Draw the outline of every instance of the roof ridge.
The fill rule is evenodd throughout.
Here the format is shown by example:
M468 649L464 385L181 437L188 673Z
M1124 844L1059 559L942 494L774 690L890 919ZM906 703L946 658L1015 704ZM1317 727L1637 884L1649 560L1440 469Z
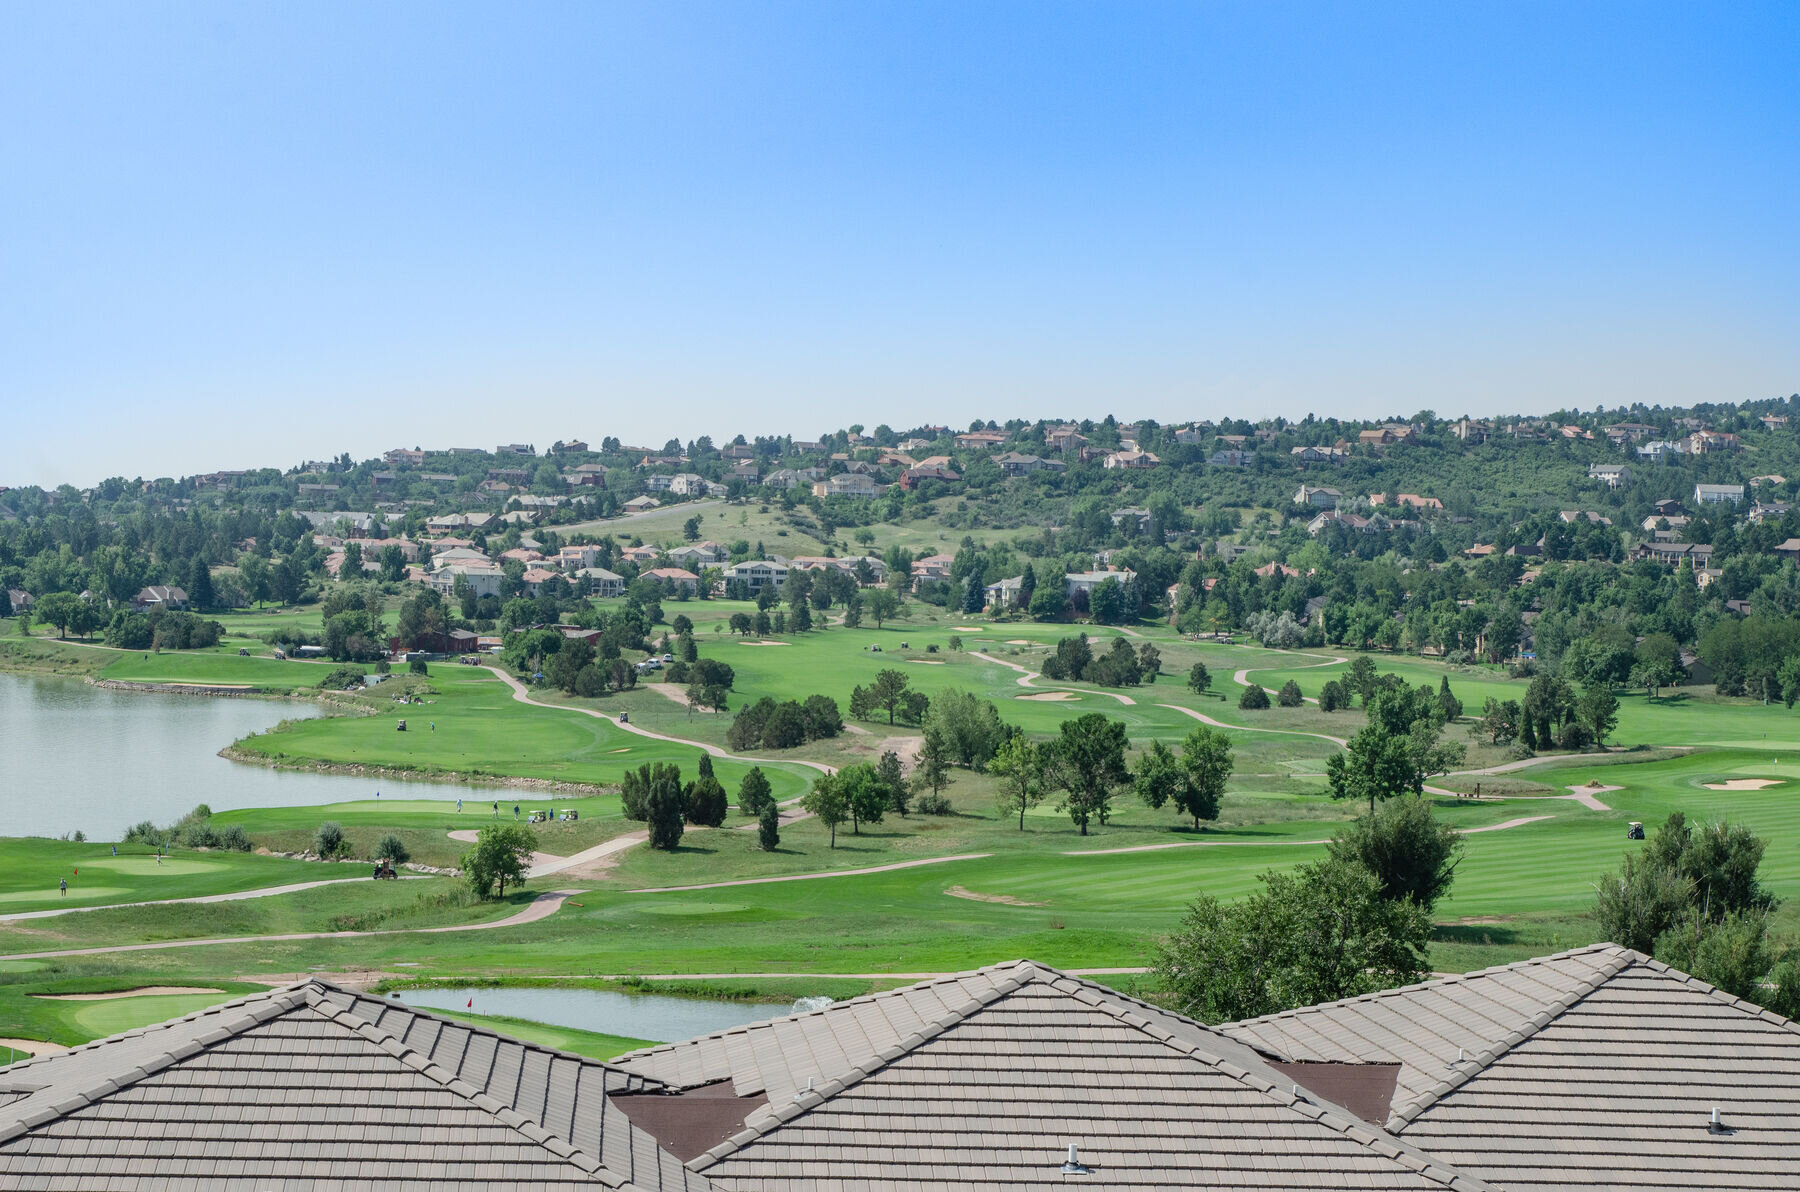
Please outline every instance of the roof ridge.
M159 1072L177 1062L262 1023L306 1005L306 995L303 983L252 996L149 1027L126 1031L49 1058L57 1058L128 1038L143 1036L158 1028L166 1029L227 1009L243 1009L255 1002L255 1007L126 1071L110 1076L95 1073L91 1083L52 1105L47 1105L0 1123L0 1144L51 1121L63 1117Z
M1648 960L1643 955L1609 942L1601 942L1556 953L1391 988L1234 1021L1214 1028L1223 1032L1286 1019L1301 1015L1449 986L1563 960L1586 954L1611 951Z
M386 1052L400 1063L474 1105L530 1141L589 1174L610 1170L599 1157L591 1155L564 1138L460 1077L388 1029L380 1026L347 1007L332 1002L313 989L305 998L307 1008L321 1018L345 1029Z
M1731 994L1699 978L1651 957L1639 957L1638 965L1675 978L1682 983L1715 1000L1743 1011L1800 1036L1800 1023L1766 1007Z
M244 995L239 998L209 1006L182 1016L134 1028L72 1046L65 1051L42 1054L11 1064L5 1069L9 1075L37 1066L47 1065L70 1055L81 1054L120 1040L148 1035L152 1032L171 1029L178 1025L254 1002L268 999L297 989L308 982L305 980Z
M1374 1127L1348 1110L1315 1094L1311 1098L1297 1096L1291 1089L1300 1087L1290 1080L1290 1091L1283 1093L1278 1084L1179 1037L1129 1007L1116 1004L1115 999L1145 1005L1101 987L1091 987L1098 994L1090 1004L1174 1050L1198 1060L1231 1079L1269 1097L1284 1106L1371 1149L1419 1175L1460 1192L1484 1192L1492 1187L1477 1177L1462 1172L1381 1127ZM1050 982L1053 986L1065 983L1093 986L1079 978L1064 976ZM1380 1146L1389 1142L1396 1153L1387 1155Z
M828 1013L842 1008L894 997L919 989L958 982L977 976L1025 966L1043 967L1025 957L926 979L891 989L860 995L818 1009L797 1012L745 1024L629 1052L614 1057L614 1064L675 1050L711 1040L728 1038L781 1023Z
M1454 1072L1389 1114L1388 1125L1397 1134L1425 1111L1516 1047L1536 1035L1546 1026L1626 969L1647 959L1635 951L1621 948L1617 957L1569 993L1547 1004L1522 1027L1513 1031L1492 1046L1456 1065Z
M1006 966L1021 970L984 992L972 995L967 1002L898 1042L887 1047L820 1086L797 1092L790 1103L778 1107L770 1105L757 1114L757 1125L750 1125L687 1163L689 1171L700 1172L797 1117L823 1104L826 1099L855 1085L948 1030L967 1020L971 1015L1029 984L1047 980L1045 970L1031 961L1015 961Z

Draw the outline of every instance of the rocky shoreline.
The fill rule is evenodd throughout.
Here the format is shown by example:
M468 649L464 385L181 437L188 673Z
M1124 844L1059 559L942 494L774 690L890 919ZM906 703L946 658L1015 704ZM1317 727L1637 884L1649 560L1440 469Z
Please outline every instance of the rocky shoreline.
M503 776L452 771L427 771L354 763L334 763L271 758L266 755L245 751L232 744L218 751L218 755L231 761L285 771L340 775L398 781L412 781L503 789L530 790L556 795L592 796L615 792L617 787L516 776Z

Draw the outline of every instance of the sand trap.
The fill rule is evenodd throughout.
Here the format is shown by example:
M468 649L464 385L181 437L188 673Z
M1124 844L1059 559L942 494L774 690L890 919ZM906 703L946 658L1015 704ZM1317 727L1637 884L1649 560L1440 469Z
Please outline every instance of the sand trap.
M1782 785L1785 780L1769 779L1736 779L1718 783L1704 783L1705 789L1727 791L1748 791L1759 790L1772 786Z
M69 1047L45 1041L4 1037L0 1037L0 1049L9 1049L32 1056L56 1054L68 1051Z
M125 990L97 993L53 994L39 994L31 996L44 1000L84 1002L103 1001L142 996L215 994L225 992L217 988L185 986L144 986Z
M954 626L952 630L960 632L983 632L983 627L961 626Z
M1049 702L1075 701L1078 697L1074 693L1059 691L1016 696L1015 698L1028 701Z
M928 665L945 665L945 662L937 660L915 659L908 659L907 661L915 664Z
M618 754L632 751L632 747L623 747L607 751L611 754Z
M785 642L768 640L762 640L758 641L739 641L738 644L746 646L784 646L790 643Z
M1034 907L1048 905L1043 902L1024 901L1010 895L998 894L984 894L971 891L957 884L947 889L945 893L950 896L975 901L1021 907Z
M1010 639L1003 644L1022 646L1028 646L1037 644L1028 639Z

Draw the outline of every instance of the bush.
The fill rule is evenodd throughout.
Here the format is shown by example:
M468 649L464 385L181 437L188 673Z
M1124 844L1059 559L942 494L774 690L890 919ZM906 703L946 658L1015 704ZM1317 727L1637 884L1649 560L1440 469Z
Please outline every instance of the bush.
M417 675L427 675L429 672L427 662L421 658L415 658L409 662L409 673Z
M953 809L950 800L939 792L925 792L914 801L913 809L919 813L929 815L946 815L951 813Z
M401 839L395 833L387 833L379 839L376 849L376 857L388 859L396 865L403 864L410 860L410 852Z
M364 672L355 667L337 667L318 683L318 687L325 690L352 690L364 687Z
M1240 699L1238 707L1244 710L1258 710L1267 709L1272 705L1265 689L1256 684L1251 684L1244 692Z
M253 845L244 827L239 824L231 824L218 833L217 847L246 853L252 850Z
M1280 706L1288 708L1299 707L1303 702L1303 695L1297 682L1291 679L1283 684L1278 693L1277 700Z
M333 821L326 821L317 828L314 839L314 850L321 859L330 860L349 853L349 845L339 824Z
M1350 698L1343 685L1338 679L1328 680L1322 687L1319 701L1320 711L1333 712L1345 709L1350 706Z

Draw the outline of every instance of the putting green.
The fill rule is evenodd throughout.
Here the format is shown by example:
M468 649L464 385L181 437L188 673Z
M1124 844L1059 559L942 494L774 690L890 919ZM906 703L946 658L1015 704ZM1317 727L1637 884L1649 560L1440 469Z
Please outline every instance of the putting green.
M83 884L74 884L71 888L66 900L62 898L57 887L52 886L48 891L33 889L0 892L0 904L15 902L39 902L50 896L74 905L106 899L113 899L128 892L125 887L111 886L91 886Z
M149 995L85 1003L70 1015L71 1022L96 1037L103 1037L188 1014L231 999L234 995L226 993L190 995Z
M204 859L188 856L177 857L165 856L159 865L156 856L127 856L98 858L87 862L85 868L111 871L126 876L146 877L159 876L181 876L205 873L221 868L217 864Z

